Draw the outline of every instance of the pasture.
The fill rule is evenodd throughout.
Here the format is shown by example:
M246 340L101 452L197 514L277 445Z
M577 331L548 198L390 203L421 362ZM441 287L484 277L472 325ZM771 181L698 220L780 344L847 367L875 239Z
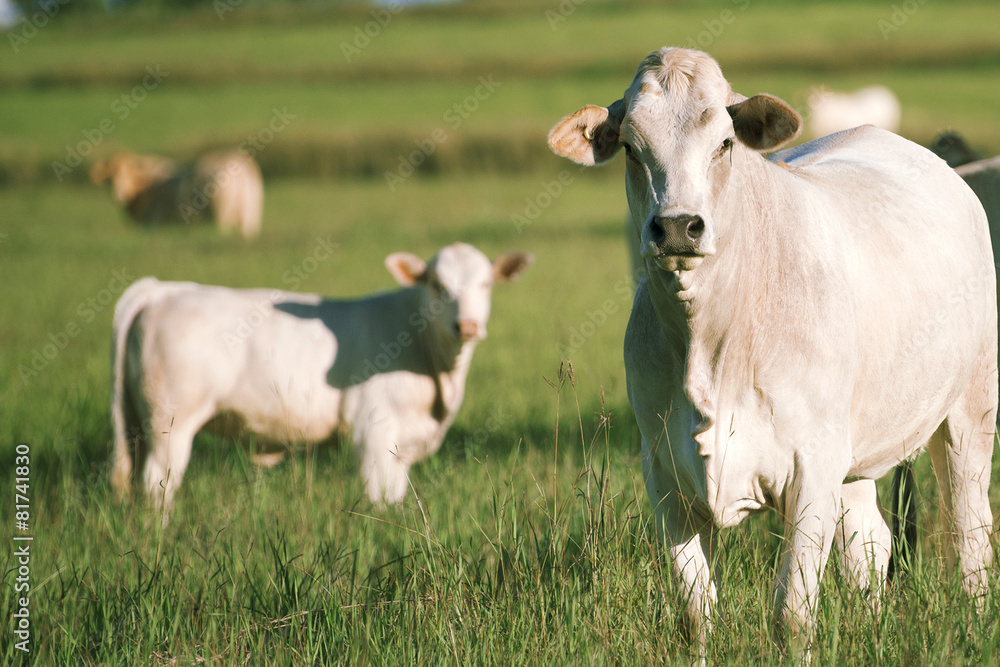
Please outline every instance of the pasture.
M548 154L544 135L559 118L587 103L608 104L621 94L641 57L663 45L697 45L715 56L737 91L779 94L802 112L809 85L845 90L879 82L895 90L903 106L901 134L926 145L942 129L957 129L984 155L1000 154L1000 8L991 0L886 4L728 1L662 3L601 0L502 3L488 0L415 8L223 2L184 12L140 8L118 16L56 16L23 43L0 38L0 334L0 516L5 523L0 650L4 664L611 664L691 662L665 553L657 541L642 479L638 432L625 393L621 345L631 303L631 279L622 231L625 212L621 158L601 170L583 171ZM303 449L274 470L255 470L243 447L200 435L168 528L145 503L114 504L107 480L110 321L115 301L127 283L145 275L242 287L274 287L347 298L394 287L382 259L403 249L425 257L455 240L472 243L491 256L510 248L531 251L537 261L519 282L495 287L488 339L477 348L462 409L440 452L411 471L412 491L398 508L376 509L367 501L349 452L335 448ZM992 572L993 593L980 612L960 595L958 579L945 563L935 485L926 456L918 460L920 552L912 573L887 593L881 612L850 592L834 558L824 580L814 656L818 664L997 664L1000 629L997 571ZM262 236L252 243L218 235L212 226L142 229L128 223L107 192L86 182L91 159L122 147L179 157L241 142L252 148L265 176ZM775 664L783 658L769 637L770 592L782 538L779 521L767 513L725 533L717 568L721 596L708 654L717 664ZM30 595L19 591L15 522L16 448L30 449ZM30 647L20 652L12 615L29 596ZM994 513L1000 509L994 461Z

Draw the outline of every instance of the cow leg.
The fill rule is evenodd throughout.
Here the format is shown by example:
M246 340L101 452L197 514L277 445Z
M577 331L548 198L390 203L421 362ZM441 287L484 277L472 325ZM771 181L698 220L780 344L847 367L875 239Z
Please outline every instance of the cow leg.
M841 488L841 499L843 515L834 535L834 545L842 553L850 582L860 591L869 590L877 611L885 580L891 548L891 533L879 510L875 482L871 480L860 480L844 484Z
M983 400L972 402L966 397L948 416L932 437L928 447L939 489L943 510L951 525L948 547L949 563L954 566L956 559L963 575L963 587L969 595L979 598L985 595L987 588L987 571L992 559L992 551L989 540L993 519L988 497L994 437L995 412L982 405ZM995 374L991 384L996 387ZM990 392L978 392L984 396Z
M366 431L356 432L354 444L360 455L360 474L365 483L367 494L374 504L396 504L404 498L409 486L408 473L410 465L399 458L397 440L393 431L383 428L374 428Z
M712 628L711 616L717 599L716 586L712 580L709 562L714 536L711 527L693 535L685 541L672 541L667 537L668 549L671 557L673 574L676 585L685 597L684 616L691 638L696 644L700 656L704 658L707 651L707 637Z
M684 597L683 613L688 632L703 662L707 652L707 638L712 628L711 617L717 598L716 587L711 575L710 560L714 543L714 526L711 521L695 517L690 507L676 490L672 480L659 469L653 466L647 466L645 471L647 492L654 509L657 532L670 555L672 575L676 586Z
M819 585L827 560L841 514L841 485L828 481L839 477L824 470L822 474L810 474L800 470L787 494L782 514L785 522L785 548L781 566L774 587L774 615L776 640L783 641L793 655L802 655L808 660L814 618L818 600Z
M194 436L211 416L211 410L203 410L199 413L186 410L166 410L158 407L153 413L148 423L147 439L149 446L144 465L143 480L147 497L153 501L155 506L163 511L163 523L167 524L169 511L175 491L179 487L190 459Z

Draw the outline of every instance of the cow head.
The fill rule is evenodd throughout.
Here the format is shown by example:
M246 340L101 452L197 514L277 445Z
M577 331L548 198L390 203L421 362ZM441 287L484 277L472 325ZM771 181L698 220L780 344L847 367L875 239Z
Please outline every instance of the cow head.
M510 252L501 254L492 262L479 250L468 244L459 243L443 248L427 262L410 253L393 253L386 258L385 265L400 285L422 287L425 293L418 311L411 316L410 321L419 333L430 328L440 341L457 345L482 340L487 335L487 322L490 315L492 286L497 282L506 282L515 279L533 262L533 257L528 253Z
M95 162L90 169L91 179L96 186L110 181L115 200L122 204L126 204L131 201L138 195L156 183L169 177L173 171L174 165L172 161L158 156L137 155L126 152L119 152L109 158Z
M555 153L587 166L606 163L622 148L626 152L628 202L644 258L665 271L692 270L706 257L715 253L720 236L725 233L721 208L734 163L734 151L770 151L799 135L802 119L788 104L765 93L747 99L733 92L716 62L705 53L685 49L665 48L651 54L640 64L632 83L621 99L606 107L589 105L563 119L550 131L548 144Z

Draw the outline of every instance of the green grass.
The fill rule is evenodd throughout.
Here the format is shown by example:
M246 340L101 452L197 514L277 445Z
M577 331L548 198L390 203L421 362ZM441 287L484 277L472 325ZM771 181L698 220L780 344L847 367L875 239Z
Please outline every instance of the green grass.
M621 93L642 55L663 44L682 43L732 4L587 1L553 31L544 14L559 3L476 3L404 12L350 65L338 46L370 11L251 2L219 23L213 11L69 17L48 26L17 55L0 56L0 212L0 489L0 517L13 522L14 448L31 445L32 651L25 661L12 647L10 623L0 636L3 664L415 664L690 664L667 558L656 539L642 479L638 432L623 389L622 337L630 306L620 163L590 173L547 156L543 136L556 119L586 103L608 103ZM413 469L413 491L399 508L373 509L366 501L349 452L337 448L302 452L272 470L256 470L239 445L200 435L168 529L143 503L115 504L107 484L110 320L120 274L354 296L394 286L381 261L390 251L409 250L425 256L461 239L492 255L511 248L532 251L538 260L517 284L497 286L488 338L477 350L463 407L439 454ZM754 3L709 46L738 90L777 93L802 108L806 88L817 83L847 89L877 81L895 88L904 105L903 133L925 143L939 128L956 127L984 152L1000 152L996 85L1000 63L995 2L927 3L886 41L875 26L893 8L857 3ZM49 164L108 115L117 127L99 148L126 147L178 155L241 140L267 124L275 107L298 116L258 156L268 177L263 234L255 244L218 236L210 227L141 230L127 223L106 191L84 185L85 166L57 186ZM995 593L977 615L945 564L935 485L925 456L919 463L921 557L909 579L886 595L881 615L847 589L835 558L824 580L815 654L817 664L996 664L999 609ZM784 660L770 639L769 590L782 544L780 523L767 513L725 533L717 567L721 599L709 650L715 664L774 664ZM423 172L390 188L383 177L414 144L440 126L449 134ZM160 61L171 76L124 120L109 105L133 86L145 65ZM492 73L503 85L457 128L449 127L443 113L475 91L478 76ZM13 549L3 552L0 612L11 618L16 570ZM330 260L312 262L320 242L338 245ZM563 173L564 191L549 203L544 193Z
M613 286L627 277L618 179L577 176L560 198L519 234L510 220L543 186L538 178L414 179L389 197L383 183L338 188L287 181L270 187L264 236L250 247L205 228L145 231L126 225L103 192L67 187L0 191L0 205L20 223L1 244L0 276L7 288L0 422L6 461L19 441L32 446L34 664L162 664L206 659L259 664L452 662L486 664L686 662L689 651L678 618L680 599L653 531L641 476L637 431L625 399L620 352L628 302ZM529 248L539 259L518 284L497 287L489 337L476 352L465 405L440 454L413 469L414 492L399 509L375 510L366 502L349 453L335 448L300 453L274 470L255 471L240 446L200 436L170 526L162 532L152 511L141 504L114 504L106 478L109 307L86 324L77 309L109 286L112 270L235 285L288 286L287 271L307 267L319 237L341 245L335 256L301 279L300 289L345 296L391 287L380 260L393 249L425 253L460 238L493 253L508 248ZM925 461L919 470L924 559L905 587L890 592L879 618L848 591L834 564L825 580L816 654L821 665L866 662L963 664L993 655L997 610L992 597L983 616L976 616L956 589L956 579L943 565L933 484ZM711 654L717 662L739 664L781 660L770 640L768 592L781 545L780 524L769 514L726 533L719 565L721 600ZM83 330L42 372L22 384L17 368L70 320ZM573 377L568 379L559 350L608 298L617 306L604 324L572 351ZM12 609L13 561L6 561L3 606ZM3 497L3 516L12 515L11 500Z

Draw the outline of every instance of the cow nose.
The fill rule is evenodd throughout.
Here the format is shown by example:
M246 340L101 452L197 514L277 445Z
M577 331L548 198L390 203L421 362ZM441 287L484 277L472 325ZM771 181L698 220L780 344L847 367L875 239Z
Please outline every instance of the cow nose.
M479 327L477 322L473 320L461 320L455 324L455 332L457 336L464 340L471 340L477 337L479 333Z
M684 255L703 255L701 243L706 233L706 225L704 220L701 216L692 214L680 214L671 216L654 216L650 222L651 239L660 254L669 256Z

